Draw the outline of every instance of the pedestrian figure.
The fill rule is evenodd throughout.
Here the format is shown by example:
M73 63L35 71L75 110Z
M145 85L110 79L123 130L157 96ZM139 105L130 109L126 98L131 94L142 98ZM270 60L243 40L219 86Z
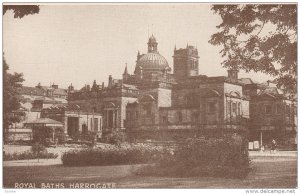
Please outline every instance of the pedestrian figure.
M274 153L275 155L276 151L276 147L277 145L275 139L273 139L271 143L271 153Z

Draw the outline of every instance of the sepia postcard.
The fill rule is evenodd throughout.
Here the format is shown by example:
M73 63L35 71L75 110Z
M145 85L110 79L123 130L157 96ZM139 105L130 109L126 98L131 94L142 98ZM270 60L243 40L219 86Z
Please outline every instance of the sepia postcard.
M9 192L22 191L31 189L124 189L152 188L223 189L244 189L246 193L296 193L298 186L297 122L297 92L298 16L297 3L118 3L7 3L2 3L3 101L3 175L2 188Z

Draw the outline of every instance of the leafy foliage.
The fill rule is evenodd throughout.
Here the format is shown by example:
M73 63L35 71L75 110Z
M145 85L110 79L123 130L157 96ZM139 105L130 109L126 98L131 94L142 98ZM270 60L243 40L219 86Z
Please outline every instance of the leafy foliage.
M35 159L39 158L40 159L54 159L58 157L58 154L50 153L46 152L48 151L42 152L38 155L37 154L32 152L33 151L26 151L19 153L19 152L11 154L4 154L4 158L3 156L4 161L17 160L22 160Z
M38 5L3 5L3 16L8 10L12 10L14 13L14 18L23 18L25 16L32 14L38 14L40 10Z
M279 87L283 87L290 92L296 92L297 76L297 4L242 4L226 5L213 5L211 9L216 14L220 15L222 19L222 23L217 26L218 32L212 35L209 41L211 44L224 47L220 52L225 59L222 63L223 66L230 69L241 69L247 71L262 72L275 77Z
M4 129L7 129L12 123L19 122L20 120L20 116L13 114L13 112L18 110L21 106L20 101L20 96L18 92L19 88L22 87L22 82L24 81L23 76L23 74L15 73L14 74L8 73L9 67L6 62L4 58L3 59L3 110L3 123Z
M68 166L84 166L95 165L99 166L108 165L134 164L148 163L159 160L158 158L162 157L166 151L164 149L146 146L129 146L125 147L116 147L113 149L105 149L95 148L91 149L91 148L79 150L73 150L66 152L62 155L62 159L63 165Z
M35 154L39 155L41 153L46 151L46 147L43 145L39 143L35 143L31 148L31 151Z
M207 176L231 178L245 178L250 171L250 162L246 145L243 139L238 136L220 139L197 139L197 138L190 140L183 145L175 149L172 155L167 154L160 160L159 164L145 167L136 173L143 175L158 176L187 177L200 176Z
M119 145L123 142L125 142L126 138L126 134L123 132L117 131L113 131L113 132L106 135L102 138L103 142L115 145Z

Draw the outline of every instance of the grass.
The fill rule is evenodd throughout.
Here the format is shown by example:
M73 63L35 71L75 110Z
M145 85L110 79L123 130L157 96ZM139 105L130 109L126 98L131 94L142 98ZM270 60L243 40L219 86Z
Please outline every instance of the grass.
M4 167L3 172L4 188L14 188L14 183L27 182L36 183L36 187L39 187L43 183L63 183L67 189L69 183L116 183L116 188L295 188L297 185L297 159L293 159L274 161L272 160L255 162L255 159L252 164L253 170L245 180L204 177L193 177L185 178L163 177L138 176L134 175L136 170L140 169L141 165L100 166L75 167L51 166L12 167Z

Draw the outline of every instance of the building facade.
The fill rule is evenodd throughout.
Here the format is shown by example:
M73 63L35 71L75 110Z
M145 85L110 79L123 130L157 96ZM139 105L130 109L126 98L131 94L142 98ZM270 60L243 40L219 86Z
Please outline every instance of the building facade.
M69 137L74 138L80 135L87 135L93 132L94 134L97 138L101 138L102 136L102 130L103 122L101 114L93 112L86 112L81 110L78 105L73 106L65 104L61 104L59 105L54 105L48 108L44 108L42 111L41 116L43 118L49 118L59 122L63 123L63 128L64 134L68 135Z
M158 131L163 130L167 131L172 130L191 130L209 128L219 128L220 125L224 128L236 128L241 124L242 118L249 118L249 100L243 93L242 86L235 74L230 71L229 77L224 76L216 77L208 77L203 75L199 75L199 60L198 51L196 47L189 45L186 48L174 49L174 71L172 75L168 61L159 53L157 39L152 35L149 39L147 45L148 49L146 54L142 54L138 51L136 65L133 75L129 73L126 66L121 80L117 80L109 76L108 85L97 85L95 80L92 87L88 85L79 90L75 90L71 85L68 91L68 104L73 105L78 104L82 110L89 111L93 110L103 115L103 132L108 133L114 130L126 130L130 134Z
M68 94L66 89L58 88L58 85L53 84L48 87L46 86L41 86L39 83L38 85L34 87L22 86L19 90L18 92L21 98L21 108L13 113L19 115L21 118L21 122L17 123L10 127L15 128L24 128L23 124L37 119L40 118L42 109L47 108L53 105L67 103L67 94Z
M253 83L244 85L244 91L250 98L250 124L249 128L251 136L250 139L253 140L259 140L262 146L267 144L273 140L271 139L276 139L278 143L285 147L289 145L297 144L297 103L295 95L288 94L281 90L276 87L276 85L270 82L262 84Z
M185 134L192 136L206 132L222 133L229 130L241 131L249 129L251 137L257 139L256 131L271 131L276 128L279 121L287 130L296 128L295 119L287 116L296 113L286 113L296 105L296 101L284 97L280 94L269 94L270 87L265 87L262 91L254 88L262 85L253 82L250 78L238 78L238 70L230 69L227 76L210 77L199 74L199 55L196 47L189 45L184 48L174 49L173 60L173 73L168 62L159 52L157 39L152 35L149 39L147 45L147 53L142 54L138 51L135 69L133 75L129 73L126 66L121 79L113 79L110 74L107 87L103 83L98 86L95 80L91 88L88 84L80 90L75 90L71 85L68 90L68 105L79 105L82 110L98 113L103 116L103 134L116 130L126 130L127 134L133 138L171 140L181 137ZM268 115L269 109L277 111L276 115ZM272 105L272 109L266 104ZM290 108L286 108L288 103Z

